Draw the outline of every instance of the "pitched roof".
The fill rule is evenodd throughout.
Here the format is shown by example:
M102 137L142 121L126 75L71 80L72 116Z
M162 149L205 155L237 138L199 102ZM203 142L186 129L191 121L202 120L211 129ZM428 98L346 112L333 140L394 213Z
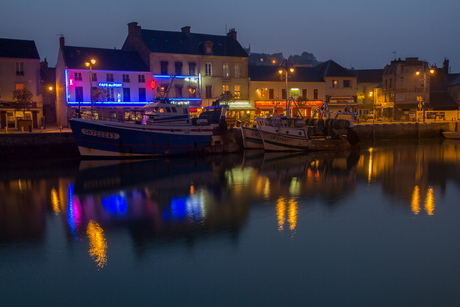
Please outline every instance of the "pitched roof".
M204 44L210 40L213 44L213 56L219 56L248 57L246 52L239 43L239 42L228 35L216 35L191 33L188 35L182 32L165 31L155 30L148 30L142 29L141 34L142 40L147 47L151 52L158 53L190 54L193 55L205 55L204 48Z
M85 63L94 58L97 61L92 70L126 71L149 71L148 67L142 60L136 51L130 51L113 49L90 48L86 47L65 46L61 48L66 67L72 69L86 69Z
M383 69L362 69L360 70L351 70L351 71L357 78L357 82L360 83L378 83L382 82Z
M249 74L251 81L270 81L275 82L279 81L284 80L284 75L281 76L278 71L279 71L280 67L276 66L249 65ZM324 82L324 81L319 74L317 69L313 67L294 67L295 71L293 73L289 73L289 81L292 82Z
M350 71L344 68L332 60L327 61L317 65L317 66L314 67L319 71L321 77L355 77Z
M11 58L37 59L40 59L39 54L36 47L35 42L31 40L27 40L7 39L0 38L0 57Z

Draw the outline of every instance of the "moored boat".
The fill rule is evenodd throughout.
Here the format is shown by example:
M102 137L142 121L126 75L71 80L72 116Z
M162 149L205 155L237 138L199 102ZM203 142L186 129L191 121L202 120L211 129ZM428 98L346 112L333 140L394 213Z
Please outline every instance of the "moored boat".
M218 152L235 151L234 147L228 146L229 139L223 136L232 134L225 123L225 113L228 106L221 106L211 107L205 111L197 118L191 118L187 107L180 107L170 104L165 100L147 105L143 122L131 123L74 118L69 121L78 146L81 156L96 158L146 158L154 156L190 154L209 152ZM226 138L226 147L214 140L213 137ZM221 147L214 148L215 144Z
M460 139L460 132L455 132L445 131L444 133L443 131L443 136L448 139Z
M303 121L295 118L273 118L269 124L263 125L258 125L258 129L264 145L264 149L267 151L307 151L311 144L311 142L308 137L308 129Z

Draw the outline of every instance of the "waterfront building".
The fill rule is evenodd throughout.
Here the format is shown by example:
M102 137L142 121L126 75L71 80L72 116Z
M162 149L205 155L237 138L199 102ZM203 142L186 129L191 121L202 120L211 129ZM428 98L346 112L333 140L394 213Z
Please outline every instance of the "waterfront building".
M85 117L103 118L112 120L131 121L140 120L143 105L154 100L154 84L152 74L136 51L69 46L66 46L64 37L60 37L60 46L56 68L56 93L57 101L56 105L57 121L58 125L67 125L68 119L72 116L79 115Z
M37 128L41 125L43 113L42 110L42 96L40 84L40 58L34 41L30 40L8 39L0 39L0 123L1 127L24 129ZM26 99L31 103L23 104L17 104L18 100L14 96L14 92L23 91L23 90L32 95Z
M448 93L447 88L449 79L448 68L448 60L444 61L443 68L437 68L436 65L430 65L428 62L419 60L417 57L411 57L404 60L398 59L385 66L382 78L382 90L384 97L381 107L381 113L384 118L400 120L406 120L413 121L418 120L421 115L425 121L425 114L427 111L448 110L454 110L458 109L458 105Z
M293 67L293 72L281 66L272 66L250 65L249 68L251 83L250 88L250 100L254 102L257 109L256 113L263 116L275 113L282 113L286 111L286 93L288 99L291 98L296 102L289 107L294 116L298 114L304 117L310 117L313 109L318 108L325 100L332 111L347 110L356 110L356 99L357 77L343 67L331 60L330 60L313 67L305 67L297 66ZM286 83L286 74L288 78Z
M233 28L225 35L217 35L192 33L189 26L184 27L179 31L166 31L142 29L137 22L128 23L128 35L122 48L124 50L136 50L153 75L157 93L164 91L175 77L168 95L172 102L189 104L192 112L211 105L213 101L219 100L229 104L229 116L238 118L254 108L249 101L248 55L237 40L237 32Z
M383 69L360 69L358 70L350 70L357 78L357 108L358 118L364 120L380 117L381 101L381 97L382 79Z

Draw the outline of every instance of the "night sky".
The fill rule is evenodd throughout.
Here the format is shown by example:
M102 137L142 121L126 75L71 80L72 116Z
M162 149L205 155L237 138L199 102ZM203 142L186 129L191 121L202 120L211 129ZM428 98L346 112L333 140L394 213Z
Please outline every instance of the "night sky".
M46 57L51 67L56 65L60 33L66 37L66 45L107 48L121 48L127 35L127 23L135 21L144 29L178 31L184 26L191 26L191 32L224 35L228 29L235 28L238 33L238 40L245 49L250 46L252 52L274 53L282 52L285 57L306 51L314 54L319 61L333 60L345 67L359 69L382 68L395 58L418 57L440 67L445 57L450 60L451 72L460 72L460 0L366 0L339 1L335 0L287 0L282 1L260 0L234 0L230 1L190 0L172 0L166 1L144 0L118 1L91 1L33 0L11 1L2 0L0 14L0 38L8 38L34 40L42 60Z

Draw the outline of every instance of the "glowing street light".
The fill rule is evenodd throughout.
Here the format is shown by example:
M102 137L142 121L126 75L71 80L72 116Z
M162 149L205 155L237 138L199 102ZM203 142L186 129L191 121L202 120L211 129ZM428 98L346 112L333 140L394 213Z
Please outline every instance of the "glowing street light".
M90 75L90 93L91 111L91 119L93 119L93 105L92 88L92 83L93 79L92 72L92 64L93 66L96 62L96 60L95 59L91 59L90 61L85 63L86 66L89 67Z
M293 73L295 71L293 67L290 67L288 70L288 62L286 59L284 62L285 65L278 70L279 74L283 74L284 71L285 77L286 99L286 115L287 117L291 117L291 112L289 107L288 96L288 74L289 72Z
M426 87L427 83L427 79L429 76L429 74L427 78L427 74L426 69L428 65L427 63L424 63L423 68L423 79L419 79L422 80L423 80L424 84L423 91L423 101L420 101L421 107L422 105L423 117L423 122L425 122L425 116L426 108L425 110L426 96L426 91L427 91ZM430 74L434 74L435 72L435 70L432 65L432 67L430 67L429 72ZM417 77L421 75L421 71L417 69L416 73Z

